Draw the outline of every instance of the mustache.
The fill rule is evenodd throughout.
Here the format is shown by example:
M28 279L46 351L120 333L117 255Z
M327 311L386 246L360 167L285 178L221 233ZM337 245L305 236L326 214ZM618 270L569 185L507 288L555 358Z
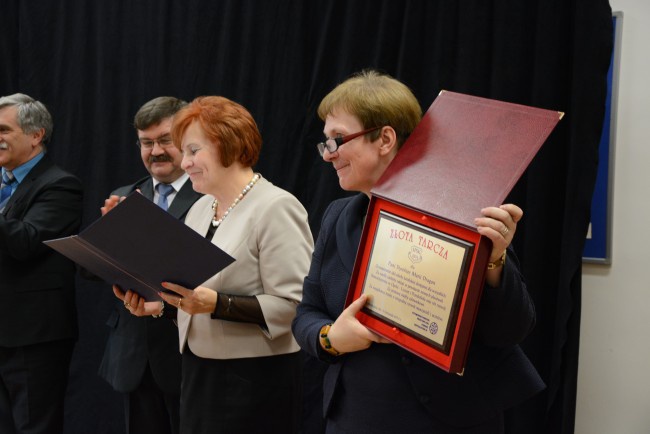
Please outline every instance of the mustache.
M150 156L148 160L150 164L151 163L173 162L172 157L167 154L161 154L163 155Z

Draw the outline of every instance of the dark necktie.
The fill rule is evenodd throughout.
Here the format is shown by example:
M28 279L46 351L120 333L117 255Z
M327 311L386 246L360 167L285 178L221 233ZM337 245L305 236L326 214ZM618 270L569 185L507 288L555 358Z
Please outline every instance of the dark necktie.
M2 182L0 186L0 209L3 209L6 203L11 195L12 190L12 186L16 181L11 171L5 170L2 176Z
M167 212L168 209L168 197L174 190L173 185L161 183L157 185L157 189L159 194L157 205Z

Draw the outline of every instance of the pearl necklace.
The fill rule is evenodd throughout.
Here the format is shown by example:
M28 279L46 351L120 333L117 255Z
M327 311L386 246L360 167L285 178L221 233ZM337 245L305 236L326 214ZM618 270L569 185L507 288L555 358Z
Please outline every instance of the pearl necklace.
M251 180L244 188L240 194L224 213L221 218L217 219L217 213L218 201L215 199L212 205L212 210L214 211L214 215L211 223L213 227L217 228L232 210L244 197L252 188L255 184L260 178L260 174L255 174Z

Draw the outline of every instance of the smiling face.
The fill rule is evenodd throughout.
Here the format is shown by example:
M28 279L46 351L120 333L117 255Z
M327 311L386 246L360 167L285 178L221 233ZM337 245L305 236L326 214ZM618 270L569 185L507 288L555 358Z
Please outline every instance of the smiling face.
M35 133L26 134L18 124L17 117L17 107L13 106L6 106L0 110L0 166L8 170L12 170L30 160L42 150L41 140L42 140L44 131L40 130Z
M199 123L195 121L188 126L183 134L181 142L182 156L182 168L188 173L194 190L200 193L207 194L214 194L220 182L219 179L223 176L226 171L220 161L217 145L208 138Z
M372 141L365 135L353 139L342 145L334 152L324 151L323 159L332 164L337 173L341 188L347 191L359 191L369 195L372 188L383 172L394 155L393 146L390 146L392 128L384 127L376 140ZM361 123L357 117L339 109L326 116L324 131L325 136L331 138L357 133L366 129Z
M139 140L145 139L156 140L152 148L141 147L141 157L147 171L157 180L164 183L171 183L180 177L183 173L181 166L182 154L176 146L171 146L161 147L157 139L170 136L170 132L172 123L172 117L163 119L159 124L153 125L143 130L137 130Z

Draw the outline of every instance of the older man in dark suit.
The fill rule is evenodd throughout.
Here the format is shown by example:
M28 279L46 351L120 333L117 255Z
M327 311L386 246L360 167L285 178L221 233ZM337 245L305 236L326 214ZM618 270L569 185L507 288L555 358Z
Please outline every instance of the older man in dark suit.
M77 178L55 165L44 151L52 130L52 118L45 106L27 95L16 94L0 98L0 162L2 177L0 192L0 339L0 433L63 433L63 406L68 377L69 364L77 332L74 286L75 265L43 244L44 240L72 235L78 231L82 214L82 184Z
M137 317L130 314L129 306L118 301L107 323L111 330L99 373L115 390L125 393L125 414L127 433L153 432L157 434L178 433L179 425L181 361L178 349L178 330L175 324L176 310L173 306L161 304L161 312L154 317ZM143 162L150 175L133 184L119 188L113 192L102 212L106 212L121 198L137 190L181 221L191 206L201 195L194 191L188 177L180 167L182 153L173 143L170 134L173 115L187 103L172 97L158 97L144 104L136 114L134 121Z

